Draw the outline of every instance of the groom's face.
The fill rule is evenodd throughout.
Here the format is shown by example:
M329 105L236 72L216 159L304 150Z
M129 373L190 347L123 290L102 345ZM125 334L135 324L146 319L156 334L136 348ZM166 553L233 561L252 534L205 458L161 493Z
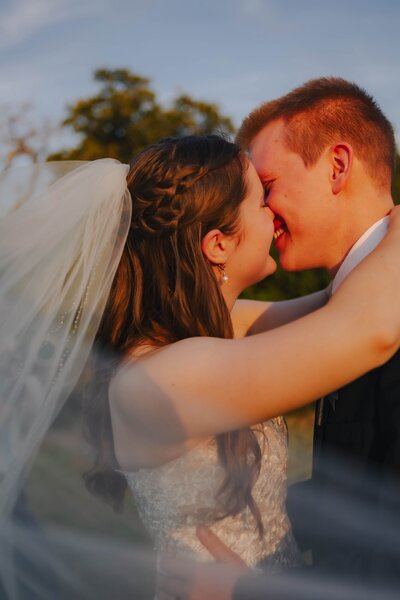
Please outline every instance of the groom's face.
M329 173L329 161L325 152L312 167L306 167L301 156L288 149L285 143L285 123L281 120L272 122L259 132L250 145L250 157L268 194L268 205L275 214L275 244L280 255L280 261L283 268L292 271L318 267L333 268L335 261L333 257L335 245L335 228L338 217L336 203L332 201Z

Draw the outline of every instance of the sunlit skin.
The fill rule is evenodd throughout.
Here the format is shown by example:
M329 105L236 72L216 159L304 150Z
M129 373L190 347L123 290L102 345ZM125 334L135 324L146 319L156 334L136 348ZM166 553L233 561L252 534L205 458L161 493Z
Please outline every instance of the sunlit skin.
M262 129L250 144L250 157L268 194L268 204L273 212L284 220L284 233L275 241L280 257L280 263L284 269L294 271L317 267L322 267L334 274L350 249L361 235L375 222L387 214L393 205L389 182L386 190L378 189L362 164L354 154L352 147L344 140L326 148L314 165L306 166L301 156L289 150L285 142L285 124L282 119L272 122ZM275 228L281 228L278 219Z
M246 180L247 194L240 207L240 220L237 233L231 236L224 235L218 230L213 230L206 235L202 242L202 251L212 264L226 264L226 272L229 279L220 287L227 304L231 310L240 293L246 288L272 274L276 270L277 264L270 255L270 251L274 233L273 214L266 204L264 189L253 165L248 162L245 176ZM215 268L216 278L221 278L220 272Z

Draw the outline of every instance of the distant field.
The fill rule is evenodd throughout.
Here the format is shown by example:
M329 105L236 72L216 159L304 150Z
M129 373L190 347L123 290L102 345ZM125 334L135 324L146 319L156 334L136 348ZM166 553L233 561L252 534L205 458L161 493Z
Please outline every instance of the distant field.
M312 450L314 418L314 405L293 412L286 416L289 432L289 451L288 480L289 484L310 477L311 473Z

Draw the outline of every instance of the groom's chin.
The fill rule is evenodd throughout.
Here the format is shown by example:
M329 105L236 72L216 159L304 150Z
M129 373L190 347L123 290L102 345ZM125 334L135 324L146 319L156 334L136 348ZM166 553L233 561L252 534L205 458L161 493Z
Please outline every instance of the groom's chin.
M315 267L311 263L311 261L306 261L286 254L282 254L279 258L279 264L282 269L288 272L295 272L310 269Z
M297 265L292 262L294 261L289 260L284 256L280 256L279 259L279 264L282 269L289 272L297 271Z

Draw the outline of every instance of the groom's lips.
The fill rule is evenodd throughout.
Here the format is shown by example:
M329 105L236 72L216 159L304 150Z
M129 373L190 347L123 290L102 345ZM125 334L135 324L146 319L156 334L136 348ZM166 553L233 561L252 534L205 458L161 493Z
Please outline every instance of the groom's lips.
M285 221L280 216L276 215L275 214L274 223L274 242L275 242L283 235L288 231Z

